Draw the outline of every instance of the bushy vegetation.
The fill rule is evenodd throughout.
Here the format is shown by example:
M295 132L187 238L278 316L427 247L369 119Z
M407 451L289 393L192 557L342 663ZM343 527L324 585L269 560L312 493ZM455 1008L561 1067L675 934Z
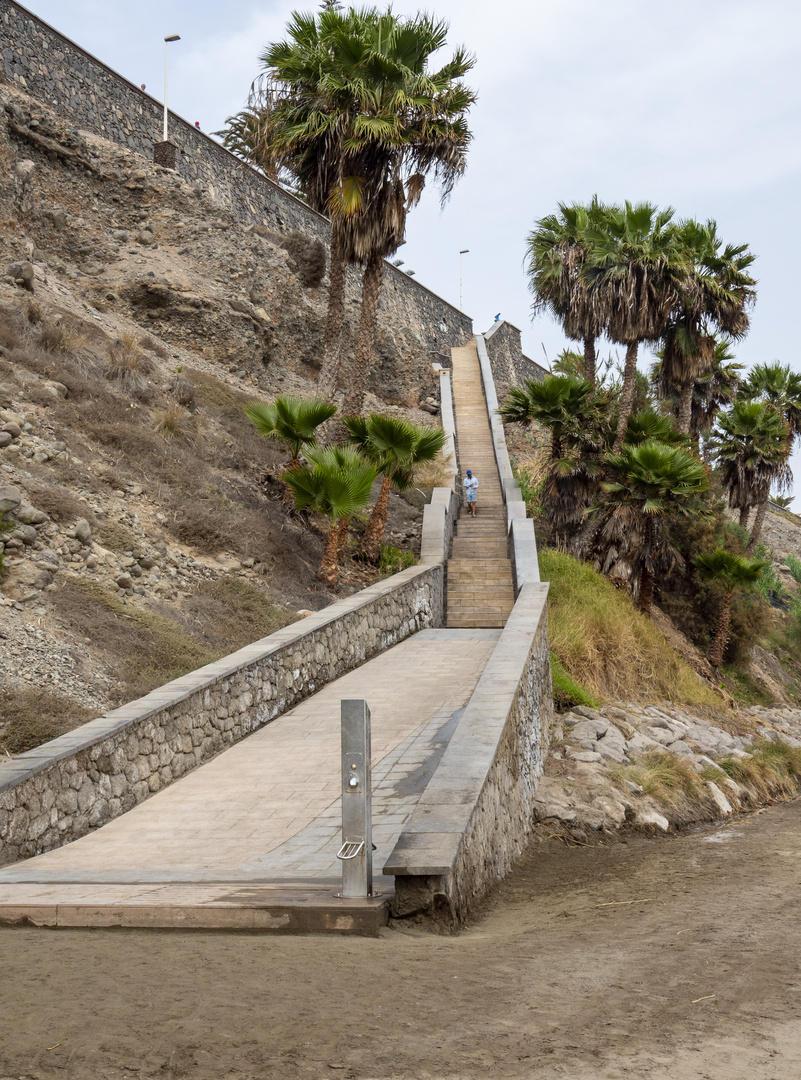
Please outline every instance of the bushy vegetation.
M704 650L713 669L734 660L763 633L770 621L769 607L788 606L781 580L758 547L771 491L780 492L790 481L789 459L794 440L801 432L801 375L778 363L757 365L745 379L734 355L734 344L747 333L756 291L749 247L723 242L714 221L675 220L674 213L648 203L611 205L594 198L589 204L560 204L557 212L539 220L528 239L528 269L534 312L545 311L560 321L568 338L583 342L583 352L563 352L554 365L554 374L511 390L500 410L504 423L541 429L540 449L548 455L539 483L530 482L526 467L518 468L530 509L541 516L540 536L558 549L575 555L631 593L640 611L647 615L654 601L661 604L683 632ZM596 344L603 337L625 347L625 363L614 371L597 363ZM637 370L638 350L643 343L658 346L649 378ZM726 520L725 503L740 514L736 525Z
M666 648L663 636L648 618L638 613L627 592L617 589L603 576L586 563L552 549L540 551L541 577L549 582L548 619L550 646L559 663L554 685L563 677L573 681L574 690L563 685L560 689L566 704L588 703L575 700L578 692L597 700L645 701L666 700L684 704L713 705L719 700L673 649Z

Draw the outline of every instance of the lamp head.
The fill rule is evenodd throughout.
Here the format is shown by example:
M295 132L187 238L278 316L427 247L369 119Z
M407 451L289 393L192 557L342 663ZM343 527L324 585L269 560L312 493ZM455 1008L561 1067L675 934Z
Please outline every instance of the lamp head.
M181 40L180 35L174 34L164 38L165 43L175 42Z

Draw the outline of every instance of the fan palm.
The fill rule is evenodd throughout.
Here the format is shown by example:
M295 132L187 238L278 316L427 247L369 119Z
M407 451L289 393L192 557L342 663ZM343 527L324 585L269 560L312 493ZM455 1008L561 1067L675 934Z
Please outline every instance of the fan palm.
M695 564L702 581L718 583L724 590L724 599L714 640L707 653L707 661L716 670L722 662L729 634L732 602L735 592L755 587L768 563L764 561L747 559L720 548L713 551L704 553L694 560Z
M284 478L294 497L296 507L300 509L308 508L328 516L332 521L317 578L330 587L336 586L339 575L339 562L343 545L342 522L347 523L351 515L361 510L367 504L377 472L354 448L337 447L308 451L309 468L299 466L288 471Z
M299 463L301 451L306 447L317 445L316 429L335 414L337 408L322 398L303 399L292 395L282 395L268 403L254 402L246 406L244 411L253 422L260 434L278 441L286 447L291 456L288 468L295 468Z
M597 492L600 473L599 454L606 442L601 407L604 403L588 380L571 376L548 376L541 382L527 381L523 388L513 388L499 410L504 424L516 422L528 425L535 422L548 429L551 437L551 461L543 483L540 502L553 531L557 546L565 547L570 536L578 527L588 506Z
M596 379L596 340L604 331L606 319L603 310L598 307L596 295L590 288L583 271L589 257L591 242L591 229L598 227L608 209L594 196L589 205L559 203L558 212L540 219L527 239L527 269L530 290L534 297L532 307L534 314L547 311L561 321L566 337L584 342L583 375L594 386Z
M286 95L273 109L273 136L278 158L290 162L294 172L308 168L332 222L332 271L335 257L364 265L362 300L354 359L344 408L353 413L360 411L372 354L385 258L404 242L407 210L420 199L427 175L433 174L446 198L465 167L466 152L472 137L464 118L476 96L460 80L475 62L462 48L437 72L428 71L429 58L444 45L448 26L425 15L406 18L370 7L342 12L331 7L315 16L294 15L289 27L290 40L271 47L262 58L272 76L288 88Z
M728 495L729 507L740 509L740 525L746 528L751 508L757 506L757 514L746 551L749 555L758 543L772 485L783 488L787 482L789 471L787 463L790 440L788 425L782 416L765 403L757 401L737 400L729 412L719 415L716 429L710 442Z
M607 335L613 340L627 346L620 401L620 409L614 448L618 452L623 441L625 426L632 407L636 383L638 346L640 342L656 341L663 335L678 295L678 284L687 267L687 256L672 220L672 207L661 211L649 203L632 204L627 201L623 208L607 207L587 231L589 254L583 273L589 285L596 310L602 315Z
M724 337L715 339L714 356L711 370L696 380L693 386L689 434L697 447L701 436L709 432L721 408L732 404L740 388L743 365L735 360L730 341ZM674 416L679 415L681 387L662 375L662 360L664 349L656 352L657 359L651 370L651 384L658 389L660 397L669 407Z
M545 376L544 381L526 380L523 387L512 388L498 411L504 424L517 422L527 426L534 422L547 427L551 434L551 456L554 461L563 456L567 444L579 444L585 440L592 441L592 430L598 419L594 387L589 380L568 375Z
M724 245L717 233L716 223L710 219L704 225L688 219L678 227L678 238L687 256L687 273L680 278L675 308L665 332L660 375L660 389L666 397L675 386L679 393L677 428L686 434L691 430L694 390L697 383L713 372L717 357L717 332L736 340L745 335L749 325L747 309L755 299L755 280L748 271L754 260L746 245Z
M370 562L378 562L386 526L390 491L393 487L398 491L407 490L414 483L414 470L417 465L434 460L444 446L446 435L441 429L412 423L407 421L372 413L369 417L350 417L343 420L350 442L358 447L363 456L373 464L383 479L380 492L362 541L362 555Z
M758 399L768 404L776 411L782 414L788 425L791 436L795 438L801 435L801 374L791 371L789 365L774 364L755 365L741 389L743 397L750 400Z
M607 501L602 509L604 537L624 551L631 562L638 589L640 610L648 614L652 606L654 582L657 573L668 573L681 558L667 539L665 520L669 516L699 513L697 497L708 488L708 479L704 465L692 454L679 446L669 446L654 440L648 440L638 445L623 445L621 452L608 455L603 460L615 479L603 483Z
M680 446L690 450L691 441L689 437L677 431L672 422L671 418L651 411L645 411L631 414L627 420L624 436L624 445L635 446L647 441L657 441L668 446Z

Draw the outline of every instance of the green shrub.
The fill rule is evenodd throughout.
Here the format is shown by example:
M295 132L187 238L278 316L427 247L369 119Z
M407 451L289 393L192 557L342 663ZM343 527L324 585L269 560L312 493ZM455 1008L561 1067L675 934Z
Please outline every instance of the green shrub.
M391 545L381 545L380 552L379 567L381 578L391 576L416 564L417 559L412 551L402 551L398 548Z
M801 583L801 559L792 554L788 554L784 561L784 563L790 571L792 576L796 582Z

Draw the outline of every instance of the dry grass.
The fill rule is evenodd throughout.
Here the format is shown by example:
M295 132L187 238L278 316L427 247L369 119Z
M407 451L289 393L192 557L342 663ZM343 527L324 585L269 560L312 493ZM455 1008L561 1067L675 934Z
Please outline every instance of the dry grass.
M87 345L87 338L81 331L64 321L53 322L45 320L41 322L36 339L36 344L49 353L59 353L70 356L80 353Z
M424 490L430 490L440 486L450 487L453 476L452 470L448 466L441 451L434 460L421 463L415 470L414 480L417 487Z
M180 616L181 623L187 630L223 655L254 642L295 621L298 617L275 606L265 593L240 578L226 576L201 583L185 603Z
M65 696L50 690L32 688L16 691L7 688L0 690L0 715L4 719L0 731L0 750L9 754L20 754L58 737L100 715L100 711L87 709Z
M758 805L774 797L785 797L797 795L801 779L801 748L791 746L779 740L761 740L755 743L752 752L743 757L730 757L719 760L718 765L725 774L750 791L754 805Z
M636 612L629 596L615 589L610 582L586 564L554 550L543 549L539 556L542 580L550 582L548 613L550 647L559 659L566 673L593 696L602 700L643 701L653 702L659 700L698 706L719 704L719 699L669 645L659 630L644 616Z
M681 756L667 750L650 752L636 759L636 763L630 766L618 766L613 771L613 775L619 780L627 780L640 785L645 794L670 807L675 807L684 799L697 802L709 800L703 777Z
M117 670L118 678L114 697L120 701L132 700L167 682L213 661L219 655L168 618L125 604L116 596L96 585L69 578L58 591L52 594L53 603L62 619L75 631L90 640L93 647L100 651Z
M275 606L264 592L238 578L222 577L214 581L201 582L180 611L162 605L158 612L147 611L122 601L118 596L90 583L69 579L52 597L61 619L77 632L91 641L92 645L115 670L117 677L115 699L120 702L132 700L167 682L266 636L295 620L296 616Z
M156 431L166 439L180 439L188 442L192 441L197 433L198 425L196 418L188 409L179 404L170 406L156 412L154 416Z
M139 338L129 334L122 334L109 349L106 360L105 373L108 379L119 384L127 393L140 400L146 399L151 394L150 378L154 369L152 360L141 350Z

